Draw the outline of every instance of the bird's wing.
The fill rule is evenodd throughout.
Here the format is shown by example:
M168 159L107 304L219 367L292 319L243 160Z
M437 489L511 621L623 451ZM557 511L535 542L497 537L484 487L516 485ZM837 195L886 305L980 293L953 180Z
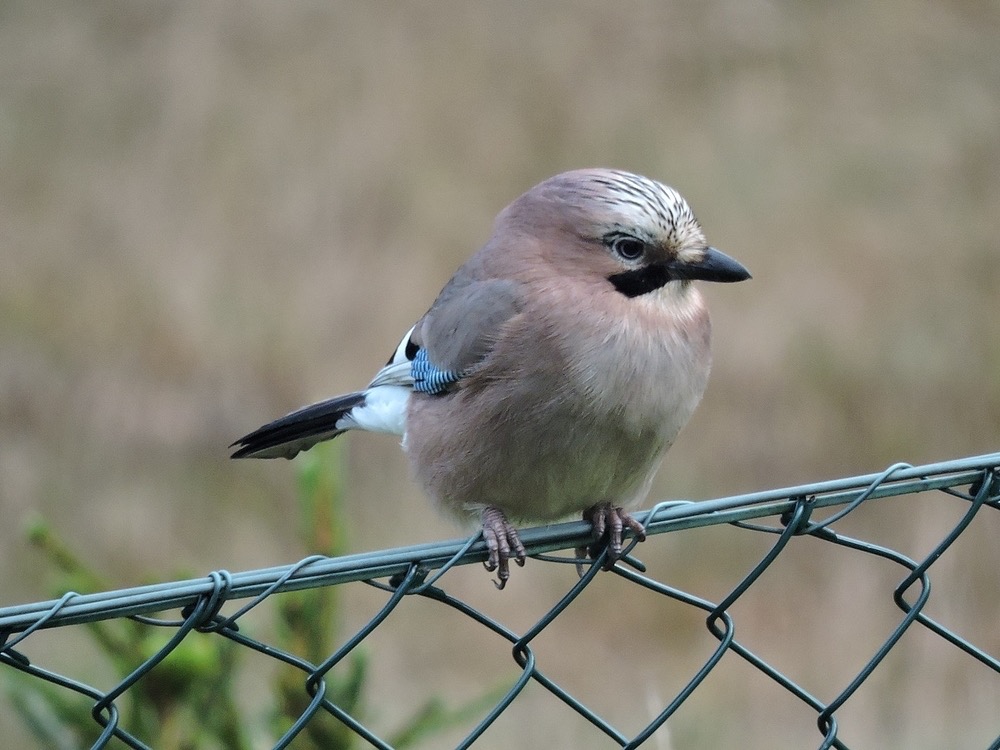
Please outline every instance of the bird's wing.
M369 387L385 385L404 385L425 393L441 393L456 383L489 353L503 324L521 310L521 285L513 280L495 279L478 280L456 277L446 285L431 308L405 336L386 365L376 376Z

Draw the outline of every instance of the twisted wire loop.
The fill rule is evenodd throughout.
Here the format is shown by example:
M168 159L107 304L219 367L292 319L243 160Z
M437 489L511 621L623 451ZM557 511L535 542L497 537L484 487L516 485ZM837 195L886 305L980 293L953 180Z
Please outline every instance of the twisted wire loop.
M580 573L568 590L530 626L518 632L441 587L450 569L486 560L487 549L480 534L467 539L334 558L311 556L289 566L233 574L218 570L203 578L86 595L68 592L57 600L0 608L0 665L89 699L95 727L92 748L107 748L114 737L129 748L144 749L157 738L139 738L122 725L122 712L116 703L194 632L217 636L301 671L307 705L272 747L287 748L320 711L331 715L372 747L391 750L391 743L332 697L328 674L390 617L406 618L404 601L417 597L447 607L509 644L511 657L519 672L507 690L478 717L455 747L470 748L534 685L546 690L614 746L633 749L644 745L698 689L727 653L733 653L815 713L818 748L847 748L837 716L909 630L918 625L993 672L1000 681L1000 660L925 612L931 589L930 569L985 509L1000 510L1000 452L916 467L897 463L881 473L699 502L675 501L661 503L636 516L649 536L721 524L775 537L767 550L726 595L713 602L649 576L644 565L632 556L634 539L611 572L625 591L641 589L702 612L708 633L718 642L706 659L646 725L631 733L615 726L540 668L537 639L572 606L606 566L606 549L592 561L549 553L574 550L590 542L590 527L580 522L524 530L521 537L530 555L540 562L575 565ZM823 701L737 639L733 607L771 567L782 564L782 555L796 537L806 537L899 566L905 574L891 595L901 617L844 687L830 699ZM385 593L387 599L378 611L321 662L315 663L243 632L238 623L249 612L279 593L359 581ZM165 644L111 688L104 691L36 664L25 651L38 631L124 617L174 631ZM956 499L965 505L960 517L924 557L915 560L892 548L837 533L831 526L867 504L886 498L920 494ZM228 601L249 600L231 614L221 614ZM179 619L158 619L151 615L179 608ZM767 517L777 519L775 526L753 522ZM835 510L817 521L815 516L828 507ZM988 747L1000 750L1000 735Z

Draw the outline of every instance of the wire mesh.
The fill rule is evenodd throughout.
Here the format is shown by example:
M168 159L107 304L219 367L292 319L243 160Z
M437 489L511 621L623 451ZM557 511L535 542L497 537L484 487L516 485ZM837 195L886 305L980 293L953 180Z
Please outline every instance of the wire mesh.
M0 608L0 664L92 701L93 748L120 746L146 748L156 739L136 736L123 718L119 701L132 691L194 632L211 634L300 670L304 708L273 746L285 749L320 712L332 715L368 747L391 748L359 711L339 704L329 686L331 672L390 617L407 617L404 602L417 597L449 608L508 644L519 674L481 714L455 747L474 746L505 711L525 697L528 687L542 688L578 715L608 747L639 748L652 739L730 653L790 694L815 720L817 748L848 748L838 717L910 629L921 628L1000 678L1000 659L928 614L932 568L984 510L1000 510L1000 452L916 467L898 463L879 473L699 502L667 501L636 515L650 537L725 523L771 539L766 552L725 596L713 602L649 576L642 562L634 557L634 539L610 571L629 597L633 585L703 613L706 628L718 642L707 658L637 732L618 727L540 669L538 640L607 568L606 551L592 561L550 553L577 549L591 542L589 525L579 522L525 529L521 539L534 560L577 566L580 576L532 626L517 631L445 589L448 573L458 566L484 562L487 552L481 537L337 557L311 556L291 565L237 573L216 570L206 577L90 594L68 593L56 600ZM734 607L770 567L778 565L795 537L805 537L899 566L903 576L891 594L898 613L893 626L863 659L861 667L826 700L822 700L735 637ZM252 609L279 593L362 581L384 592L382 608L324 659L312 661L252 635L241 624ZM161 626L171 633L165 643L112 687L101 689L43 667L44 656L28 655L32 640L43 630L116 619L131 618ZM832 527L866 504L904 495L922 495L958 505L960 513L924 556L915 559L886 546L836 532ZM178 619L150 619L151 614L180 609ZM1000 735L988 747L1000 750Z

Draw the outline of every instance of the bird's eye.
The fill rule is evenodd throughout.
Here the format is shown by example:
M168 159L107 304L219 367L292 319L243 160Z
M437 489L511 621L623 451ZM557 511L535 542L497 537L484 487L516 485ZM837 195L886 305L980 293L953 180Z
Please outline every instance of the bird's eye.
M641 241L632 237L619 237L612 242L611 248L614 253L624 260L631 261L635 261L642 257L645 252L645 244Z

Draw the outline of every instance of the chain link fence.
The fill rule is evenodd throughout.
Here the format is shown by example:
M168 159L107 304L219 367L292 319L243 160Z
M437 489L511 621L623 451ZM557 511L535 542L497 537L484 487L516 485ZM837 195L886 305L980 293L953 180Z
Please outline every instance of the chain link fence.
M320 715L334 716L341 733L340 747L393 748L412 744L413 738L385 737L334 673L339 664L342 673L363 642L390 618L405 618L415 596L454 611L508 645L517 676L466 710L459 749L476 745L500 717L540 688L566 706L593 732L594 747L666 747L662 740L671 717L691 698L724 659L738 658L793 697L796 706L814 716L816 748L847 748L849 730L839 723L845 708L909 631L920 628L963 655L969 669L985 667L1000 682L1000 658L928 614L932 571L945 552L973 524L1000 507L1000 457L999 453L915 467L897 463L881 473L699 502L664 502L638 515L653 546L666 538L656 536L726 523L769 539L766 551L726 596L713 602L650 576L635 556L635 540L609 574L601 572L607 559L576 560L571 551L590 542L590 526L577 522L523 530L522 539L533 562L577 566L580 576L532 626L516 630L449 591L449 570L486 560L486 548L479 535L468 539L336 557L312 556L288 566L238 573L216 571L205 577L93 594L68 593L56 600L0 608L0 664L57 692L77 695L88 703L92 724L91 748L160 746L160 737L140 737L130 721L142 707L122 708L126 698L152 700L141 688L197 631L297 669L298 704L273 748L293 747ZM898 615L888 632L862 656L862 666L842 684L823 686L835 696L822 700L736 637L736 605L769 568L780 566L795 537L806 537L897 566L901 578L891 594ZM540 638L599 576L613 577L622 607L641 589L699 612L716 645L678 690L660 700L647 724L637 730L615 725L541 669ZM360 581L385 593L379 611L329 652L313 658L255 636L247 613L281 593L338 586ZM46 651L31 644L47 629L99 624L122 618L160 629L169 635L115 684L103 689L46 667ZM916 559L886 546L838 533L833 526L863 506L907 494L957 506L956 519L936 538L930 553ZM181 614L168 620L150 617L177 609ZM620 690L627 690L628 674L608 676L621 681ZM1000 750L1000 736L983 745ZM997 709L995 731L1000 735L1000 713ZM859 613L871 604L858 601Z

